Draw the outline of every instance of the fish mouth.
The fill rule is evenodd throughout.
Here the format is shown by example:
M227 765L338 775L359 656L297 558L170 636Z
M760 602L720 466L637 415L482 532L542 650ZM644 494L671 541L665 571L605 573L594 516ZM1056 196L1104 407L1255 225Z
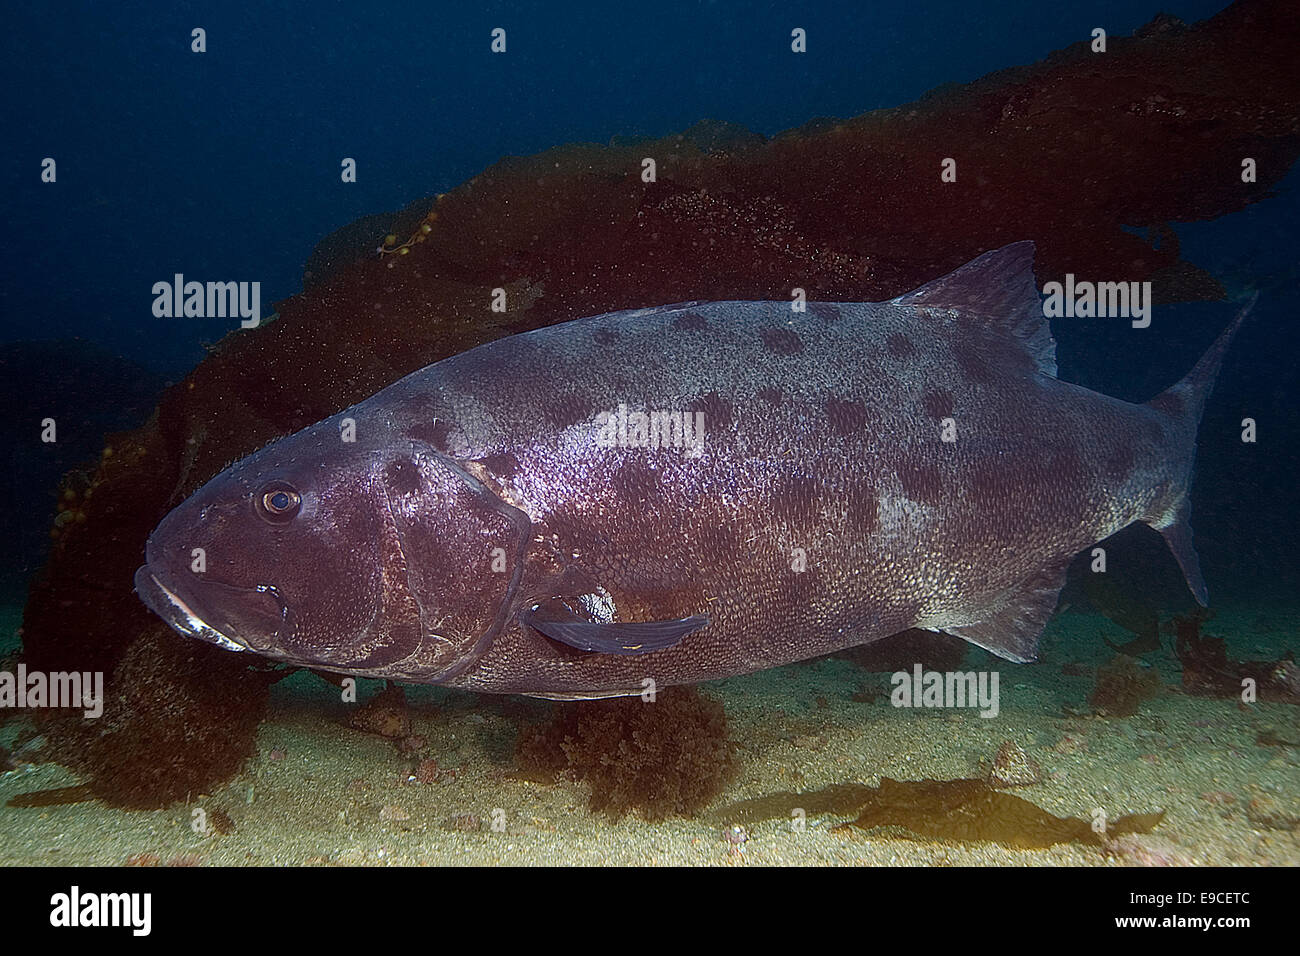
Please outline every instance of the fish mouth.
M146 564L138 569L134 579L135 591L146 605L178 632L235 652L250 650L263 655L278 656L281 640L295 631L292 616L274 586L237 587L213 581L203 581L201 586L207 609L201 614L197 608L198 603L189 592L167 584Z
M150 609L178 632L216 645L226 650L238 652L248 649L246 645L236 641L207 623L176 593L161 582L147 564L137 570L134 579L134 591Z

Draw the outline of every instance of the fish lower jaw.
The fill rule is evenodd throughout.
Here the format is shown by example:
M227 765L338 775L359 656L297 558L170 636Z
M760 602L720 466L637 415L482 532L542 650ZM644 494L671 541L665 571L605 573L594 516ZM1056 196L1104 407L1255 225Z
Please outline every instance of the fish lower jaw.
M159 581L157 577L151 574L153 582L170 603L177 613L168 617L168 622L173 628L187 636L208 642L228 651L241 652L247 649L244 645L234 641L205 622L189 608L183 600Z

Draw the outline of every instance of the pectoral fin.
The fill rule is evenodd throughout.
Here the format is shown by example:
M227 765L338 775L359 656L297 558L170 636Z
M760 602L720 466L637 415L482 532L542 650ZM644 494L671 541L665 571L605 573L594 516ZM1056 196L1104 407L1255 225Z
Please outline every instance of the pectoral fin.
M708 617L697 614L683 619L633 623L596 623L577 615L562 600L554 599L526 608L520 616L521 622L550 638L577 649L599 653L632 656L648 653L673 646L687 635L707 625Z

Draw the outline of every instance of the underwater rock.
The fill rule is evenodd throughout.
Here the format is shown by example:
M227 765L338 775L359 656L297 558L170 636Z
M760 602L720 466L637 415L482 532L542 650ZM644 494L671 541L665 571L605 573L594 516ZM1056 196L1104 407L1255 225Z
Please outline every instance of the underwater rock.
M1095 712L1114 717L1129 717L1137 713L1142 703L1154 697L1160 692L1162 685L1158 672L1153 668L1145 668L1133 657L1123 654L1119 654L1098 669L1096 684L1088 699L1090 705Z
M1300 92L1291 80L1300 27L1294 5L1283 0L1241 0L1204 23L1109 40L1105 69L1083 41L1040 61L936 92L914 103L839 122L818 122L765 141L719 127L632 145L563 147L529 158L504 160L444 196L386 254L354 259L373 223L364 223L314 260L311 289L279 305L280 320L224 338L184 382L166 391L151 423L115 439L89 479L94 503L54 546L24 608L23 639L27 666L48 670L114 670L134 651L131 670L146 688L155 680L175 691L166 708L127 688L111 693L104 720L121 729L99 741L60 727L102 771L145 772L155 799L167 791L148 771L156 749L142 728L153 719L161 739L182 747L215 711L228 719L210 773L235 773L261 711L238 667L212 650L206 666L177 681L175 654L150 658L134 646L157 640L155 622L131 591L146 537L168 510L232 461L367 396L411 371L499 336L586 315L675 301L786 298L794 275L811 299L875 301L907 291L990 248L1028 237L1039 241L1042 275L1076 274L1155 282L1158 298L1220 295L1218 284L1178 258L1176 249L1124 230L1227 214L1269 195L1299 154ZM1247 187L1221 167L1224 151L1257 159L1259 181ZM940 184L936 156L961 156L959 181ZM204 790L220 777L200 781L201 755L179 774L187 787ZM657 157L657 182L641 181L641 159ZM496 287L507 292L507 312L488 311Z
M374 258L376 251L383 243L384 238L390 231L406 235L417 230L426 212L434 204L435 196L417 200L396 212L379 213L365 216L331 233L317 243L303 268L302 289L307 290L345 267L365 258Z
M451 816L443 820L441 825L443 829L458 832L478 832L482 827L481 817L471 813L463 813Z
M401 685L390 685L377 695L358 707L348 718L348 725L355 729L392 739L405 740L411 737L411 727L404 690Z
M549 723L522 729L516 748L516 758L524 775L576 778L591 785L590 809L618 817L636 808L649 820L659 820L671 815L692 816L715 797L734 773L734 758L722 705L689 688L670 688L650 704L637 697L567 703L557 706Z

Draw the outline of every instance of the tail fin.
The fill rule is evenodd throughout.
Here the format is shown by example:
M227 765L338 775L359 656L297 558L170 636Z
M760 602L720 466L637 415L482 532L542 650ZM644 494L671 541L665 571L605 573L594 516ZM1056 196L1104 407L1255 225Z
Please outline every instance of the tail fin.
M1208 602L1208 591L1202 576L1190 526L1190 503L1188 497L1194 460L1196 432L1207 400L1212 390L1226 352L1235 334L1255 304L1257 293L1244 306L1192 369L1182 380L1147 403L1147 407L1177 422L1188 433L1191 446L1187 459L1187 470L1181 481L1166 499L1162 512L1147 519L1147 523L1161 533L1183 572L1189 587L1199 604L1205 606Z

